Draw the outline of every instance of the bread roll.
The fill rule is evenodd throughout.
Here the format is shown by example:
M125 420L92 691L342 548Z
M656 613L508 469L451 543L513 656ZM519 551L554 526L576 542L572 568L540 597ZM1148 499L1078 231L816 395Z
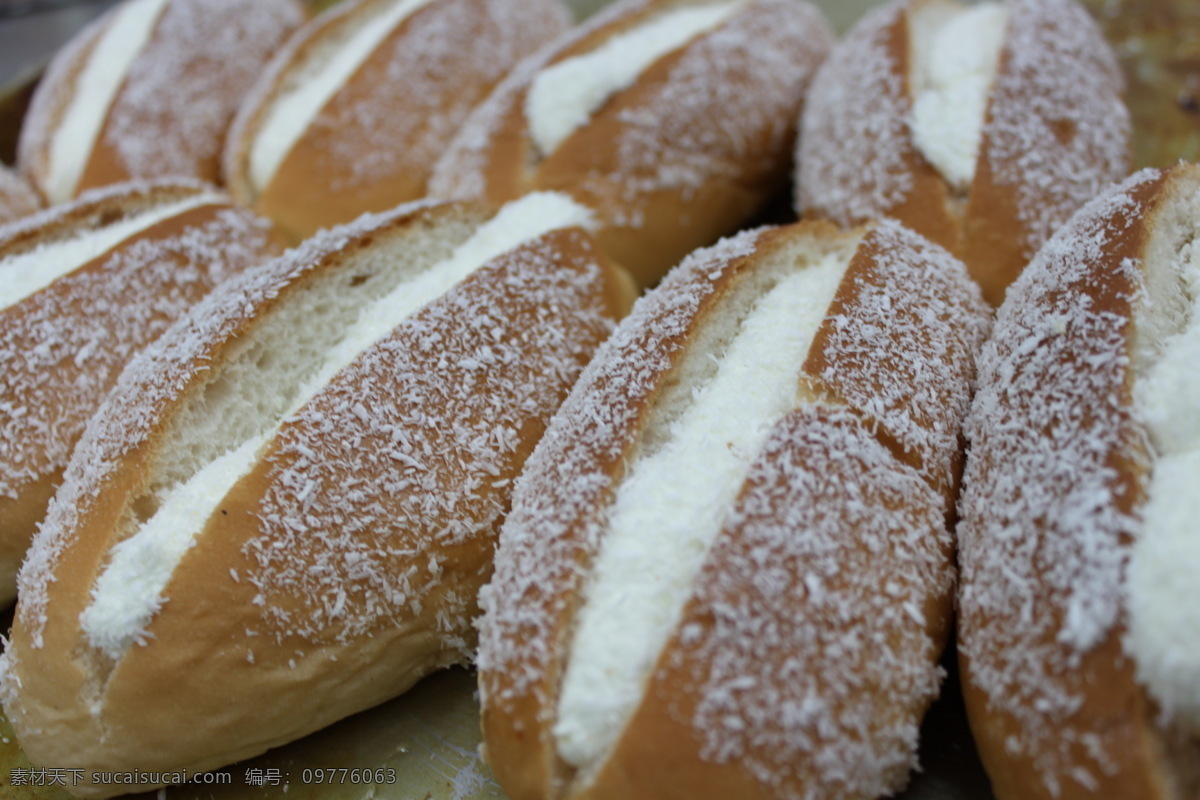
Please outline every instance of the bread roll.
M1095 21L1075 0L991 0L967 6L952 0L897 0L866 15L840 43L815 79L798 143L795 206L800 215L829 218L845 226L884 216L895 218L962 257L990 303L998 306L1007 287L1043 243L1072 213L1109 183L1123 178L1128 172L1130 121L1121 98L1124 78Z
M268 223L236 206L214 188L195 182L130 183L92 192L80 200L0 228L0 281L7 289L0 312L0 605L14 599L16 571L84 427L130 360L215 285L276 255L280 249Z
M432 166L470 112L520 59L568 29L569 17L560 0L355 0L333 7L296 34L276 57L240 110L226 146L224 171L233 196L272 218L296 240L369 211L381 211L424 196Z
M531 458L502 531L494 579L485 591L479 662L486 755L509 798L867 798L898 791L915 763L918 725L941 680L937 664L950 622L954 566L946 514L957 483L959 421L969 405L974 353L989 327L986 308L959 261L893 222L842 234L823 222L747 232L690 257L638 305L588 367Z
M51 204L66 202L84 190L136 178L191 176L215 183L219 177L219 158L226 130L240 101L276 48L304 18L303 6L296 0L126 0L76 36L54 59L39 85L22 128L18 149L18 164L22 172Z
M256 754L396 695L433 669L466 660L473 649L477 589L489 577L496 530L508 506L512 480L579 371L628 303L629 286L586 234L587 211L561 196L542 192L489 216L478 207L413 205L327 232L209 297L134 362L88 428L24 566L12 638L0 664L0 695L25 752L34 763L88 770L78 794L103 797L135 787L95 784L95 770L206 770Z
M602 224L600 243L645 286L655 282L686 253L736 229L758 213L784 186L795 121L810 79L833 41L827 24L815 6L791 0L623 0L516 69L473 114L436 167L430 186L432 196L503 201L537 188L563 191L596 210Z
M27 183L15 173L0 164L0 225L33 213L41 207L41 202L37 195Z
M966 428L970 444L959 530L962 576L959 631L963 684L972 730L999 800L1104 798L1108 800L1185 800L1200 795L1200 541L1196 535L1197 427L1200 391L1196 376L1200 286L1200 169L1186 164L1168 172L1144 171L1089 203L1046 245L1009 293L981 359L979 390Z

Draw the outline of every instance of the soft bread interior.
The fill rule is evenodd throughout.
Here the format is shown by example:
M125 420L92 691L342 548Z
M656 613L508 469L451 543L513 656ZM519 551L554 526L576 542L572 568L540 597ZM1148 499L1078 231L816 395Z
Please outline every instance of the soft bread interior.
M800 402L800 370L848 265L855 243L851 238L847 252L814 250L805 240L778 251L704 322L675 373L677 381L651 408L646 433L611 506L608 527L585 588L568 657L553 734L561 757L579 770L583 782L603 763L639 703L653 668L680 616L703 560L771 427Z
M113 16L74 81L66 106L50 140L45 189L50 203L62 203L73 197L112 104L125 80L135 59L144 47L165 7L168 0L128 0L113 12Z
M967 193L974 178L991 87L997 72L1007 24L1008 10L1002 2L991 0L967 6L948 0L933 0L915 6L909 13L910 48L909 86L913 104L911 127L914 142L922 154L956 192Z
M71 230L69 235L44 241L34 248L0 259L0 278L7 288L0 300L0 310L13 306L64 276L100 257L142 232L165 220L201 206L226 202L222 196L211 192L202 192L183 198L152 205L100 227L81 227Z
M542 70L535 76L526 95L525 114L533 141L542 156L548 156L574 132L587 123L593 114L611 97L635 83L639 76L656 61L694 39L718 27L745 5L746 0L687 5L667 10L647 19L640 24L608 39L593 50L561 61Z
M145 628L166 599L163 593L175 568L227 491L255 465L259 451L283 419L311 400L333 376L401 322L498 255L550 230L590 224L590 212L561 195L541 192L514 202L473 231L460 223L377 240L372 246L355 250L344 265L277 310L242 339L237 352L175 419L163 442L150 491L133 505L136 516L93 587L92 600L80 619L89 643L115 662L135 642L143 641Z
M1200 170L1178 171L1170 184L1171 197L1157 210L1142 269L1146 280L1134 320L1133 362L1135 410L1146 427L1154 457L1141 533L1135 540L1129 575L1129 648L1136 661L1138 678L1172 720L1200 736L1200 579L1200 452L1200 285Z
M401 23L432 0L386 0L369 4L344 15L340 23L319 38L283 75L281 87L268 102L262 113L261 122L254 134L249 152L249 175L254 192L262 192L270 184L280 166L323 108L346 84L370 56Z

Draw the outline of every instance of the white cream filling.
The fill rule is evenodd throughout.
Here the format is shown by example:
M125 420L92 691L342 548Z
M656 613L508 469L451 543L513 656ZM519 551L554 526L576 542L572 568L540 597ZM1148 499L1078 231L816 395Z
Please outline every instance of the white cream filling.
M144 47L168 0L129 0L114 12L115 17L102 34L78 76L67 106L51 138L46 180L46 193L51 204L63 203L73 197L112 104L127 76L134 60Z
M320 112L380 45L401 23L432 0L397 0L362 24L349 36L342 40L318 48L288 74L287 87L270 102L252 142L249 160L249 170L251 182L256 191L263 192L273 179L281 164Z
M758 301L721 359L715 378L695 391L692 403L671 426L669 441L653 454L636 462L619 488L605 536L591 572L576 627L553 733L558 751L566 761L586 771L597 767L613 746L641 699L646 682L681 614L703 560L771 427L798 403L799 372L845 271L845 259L835 255L786 277Z
M6 287L0 301L0 308L8 308L50 285L51 283L98 258L127 240L163 221L198 207L224 201L217 194L205 193L188 197L180 201L157 206L102 228L93 230L82 230L70 238L45 243L30 251L0 260L0 279Z
M546 68L536 75L526 95L525 113L533 141L543 155L549 155L576 130L586 124L593 113L615 94L633 84L641 74L657 60L720 25L744 5L744 0L733 2L686 7L659 15L632 29L608 40L593 51L570 58Z
M1144 510L1144 527L1134 547L1129 574L1130 648L1136 656L1138 678L1148 686L1156 700L1176 719L1200 733L1200 522L1200 448L1159 457L1155 465ZM1200 412L1200 401L1192 407Z
M448 258L410 280L400 283L386 296L366 307L354 325L330 349L311 380L300 389L290 409L278 419L270 421L261 435L208 464L187 481L175 486L162 499L157 512L137 532L113 549L112 558L93 588L91 602L80 618L88 642L116 661L135 642L145 643L147 625L166 601L164 594L173 573L219 501L239 479L253 470L261 446L268 441L280 422L314 398L336 374L406 319L493 259L538 236L560 228L592 226L592 212L561 194L545 192L528 195L503 207L498 214L482 226Z
M192 544L199 530L197 526L207 520L213 511L214 498L224 497L255 462L255 456L267 437L263 435L245 442L238 448L210 462L188 481L174 487L164 498L159 510L139 528L137 535L114 546L110 563L97 580L91 602L81 616L81 625L91 644L115 660L135 641L146 643L145 629L166 600L163 595L167 580Z
M1008 9L1000 2L984 2L968 7L932 6L928 13L918 13L912 25L910 82L913 104L911 128L915 144L923 155L953 188L961 192L967 191L972 183L980 148L989 95L998 67L1008 19Z
M1200 732L1200 479L1200 352L1200 315L1196 300L1200 297L1200 247L1189 243L1180 255L1183 281L1190 304L1189 318L1183 330L1165 341L1161 354L1135 387L1135 404L1157 454L1150 482L1141 535L1135 540L1129 575L1129 643L1137 663L1138 676L1165 710Z

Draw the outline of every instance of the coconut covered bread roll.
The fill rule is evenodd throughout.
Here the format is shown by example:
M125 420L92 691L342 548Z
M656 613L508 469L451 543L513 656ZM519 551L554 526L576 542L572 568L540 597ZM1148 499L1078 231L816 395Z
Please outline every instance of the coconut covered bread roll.
M430 195L502 202L535 189L562 190L598 212L600 242L643 286L653 284L687 253L733 231L760 212L784 186L795 121L812 74L832 44L828 25L814 5L790 0L624 0L597 15L585 25L517 68L471 116L434 170Z
M580 370L629 303L630 285L584 231L590 214L563 196L541 193L508 206L492 218L482 209L456 205L412 205L327 232L207 299L131 365L86 432L24 566L14 629L0 669L2 701L28 757L39 764L94 770L204 770L244 759L400 693L429 671L466 660L473 648L477 590L490 574L495 537L517 473ZM118 794L134 787L91 784L91 778L72 790L91 797Z
M970 444L959 530L962 576L959 637L963 682L971 726L998 798L1184 799L1200 797L1200 540L1196 532L1197 430L1200 390L1196 377L1200 286L1200 168L1183 164L1168 172L1144 171L1087 205L1048 243L1008 295L981 359L979 391L966 428Z
M224 170L232 194L273 219L296 239L370 211L382 211L424 196L432 167L469 113L520 60L566 30L571 20L560 0L358 0L337 5L299 31L274 60L240 110L226 146Z
M940 682L938 661L950 622L954 566L946 517L957 483L960 420L969 405L974 353L989 328L987 309L959 261L893 222L842 234L823 222L747 232L691 256L639 303L589 365L529 462L503 529L494 579L485 590L479 661L486 755L511 798L876 798L902 788L915 761L918 725Z
M951 0L899 0L867 14L840 43L816 77L803 118L797 152L795 209L805 217L824 217L846 226L879 217L893 217L960 256L993 305L1055 229L1104 187L1128 174L1130 121L1121 97L1124 82L1117 62L1093 19L1075 0L993 0L967 5Z
M54 59L37 89L21 131L18 152L18 168L51 204L66 202L86 189L136 178L191 176L215 183L219 177L219 155L234 112L274 51L304 19L303 6L296 0L126 0L76 36Z
M40 199L30 186L18 175L4 166L0 164L0 226L19 218L36 212L41 206Z
M132 183L95 191L78 200L0 228L0 282L6 289L0 300L0 603L14 599L17 568L87 422L103 400L128 362L216 285L277 255L281 249L268 222L235 205L215 188L194 182Z

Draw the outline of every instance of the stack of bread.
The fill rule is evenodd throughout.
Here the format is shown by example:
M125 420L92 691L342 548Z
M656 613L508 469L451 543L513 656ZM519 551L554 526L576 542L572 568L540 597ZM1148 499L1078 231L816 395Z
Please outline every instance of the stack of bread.
M942 688L942 653L957 624L967 713L997 798L1200 799L1199 541L1191 531L1193 302L1199 291L1200 168L1144 173L1092 200L1128 171L1129 131L1119 68L1093 21L1075 0L894 0L869 13L838 43L818 8L800 0L621 0L575 29L559 0L349 0L308 21L296 0L126 0L72 42L50 67L22 131L18 178L0 170L0 272L9 288L0 315L0 593L17 591L14 625L0 662L0 700L34 764L82 771L72 793L104 797L254 756L396 695L445 665L478 662L485 758L511 798L878 798L901 791L916 767L921 719ZM799 223L745 229L785 199L790 175Z

